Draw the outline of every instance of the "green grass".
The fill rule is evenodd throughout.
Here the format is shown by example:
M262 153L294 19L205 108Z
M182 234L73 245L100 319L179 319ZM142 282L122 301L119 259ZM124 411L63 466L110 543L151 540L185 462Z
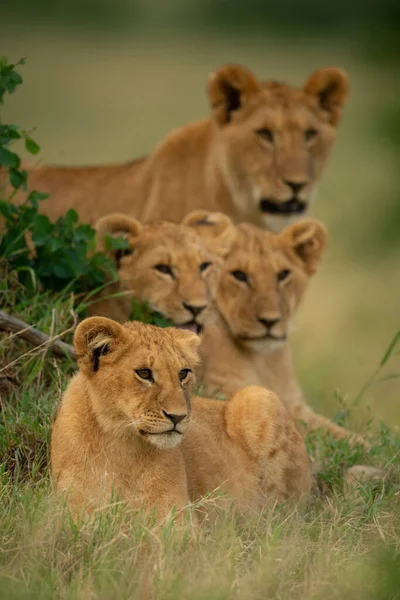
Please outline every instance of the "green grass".
M317 472L315 495L309 508L301 514L279 510L267 511L245 523L237 516L218 510L218 496L214 494L186 510L184 523L175 523L172 517L157 526L153 519L115 504L100 510L92 522L73 523L67 509L53 494L47 466L50 431L61 395L76 365L68 359L54 358L47 350L34 350L17 336L3 335L0 347L0 376L8 376L8 393L1 393L0 453L1 458L0 519L0 597L8 600L57 598L80 599L177 599L203 600L283 598L306 599L395 599L399 584L400 528L400 437L383 425L368 434L371 442L369 450L317 434L307 437L308 448ZM46 308L50 301L48 294L38 294L29 300L12 276L3 280L2 307L50 334L56 335L68 330L73 320L71 298L60 294L53 299L51 312ZM384 470L384 478L377 481L366 481L354 487L346 482L346 469L357 464L373 465ZM193 514L199 510L207 517L200 528L194 525Z

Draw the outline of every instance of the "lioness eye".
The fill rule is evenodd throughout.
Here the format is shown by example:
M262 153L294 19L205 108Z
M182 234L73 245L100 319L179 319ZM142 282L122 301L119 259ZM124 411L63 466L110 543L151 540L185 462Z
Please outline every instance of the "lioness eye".
M236 280L243 282L248 283L248 279L247 275L244 271L238 270L234 270L236 271L232 271L231 273Z
M152 371L149 369L138 369L140 370L135 370L135 372L141 379L152 382L154 381Z
M212 263L210 262L205 262L199 265L201 266L199 268L200 272L204 272L209 266L211 266Z
M165 264L158 264L154 266L155 269L164 274L167 274L171 276L172 277L174 276L173 272L170 266Z
M182 369L179 374L179 378L181 382L185 381L189 374L190 372L191 374L191 369Z
M277 279L278 281L282 281L284 280L290 275L291 271L288 269L283 269L277 273Z
M270 129L266 128L262 128L258 130L257 129L257 134L263 139L268 140L266 141L273 142L274 140L274 135L272 131Z
M311 128L309 129L307 129L304 134L306 141L310 141L315 138L318 133L319 132L315 129Z

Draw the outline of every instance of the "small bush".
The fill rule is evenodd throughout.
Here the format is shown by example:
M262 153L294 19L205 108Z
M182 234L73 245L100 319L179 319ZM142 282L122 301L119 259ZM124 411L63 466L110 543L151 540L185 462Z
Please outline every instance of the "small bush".
M39 214L39 202L46 199L47 195L34 190L28 193L28 180L27 171L21 167L20 156L10 148L18 140L24 140L26 150L35 155L40 151L40 147L20 126L13 124L4 124L0 122L0 167L4 189L3 197L0 201L0 214L3 218L0 240L0 256L8 271L17 271L19 279L33 294L39 285L43 289L58 291L68 288L76 293L84 292L103 285L110 276L115 276L113 262L103 254L95 251L95 230L88 225L78 224L78 214L72 210L52 224L46 215ZM5 93L13 94L22 81L22 77L15 68L23 64L23 60L11 65L5 57L0 62L0 106L4 104ZM11 201L18 190L27 192L26 202L17 206ZM6 186L11 187L10 195L6 198ZM110 240L110 244L122 242Z

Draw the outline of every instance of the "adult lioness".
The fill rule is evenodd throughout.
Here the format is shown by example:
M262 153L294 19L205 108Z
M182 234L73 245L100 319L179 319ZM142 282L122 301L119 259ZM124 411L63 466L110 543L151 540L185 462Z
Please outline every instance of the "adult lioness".
M249 387L239 392L229 403L192 397L193 372L198 362L197 347L200 339L193 333L172 328L162 329L136 322L123 325L103 317L92 317L83 321L76 329L74 342L80 370L67 387L52 433L51 448L51 467L56 489L68 492L72 508L77 512L103 506L114 497L124 500L135 508L156 509L160 517L175 506L180 508L218 488L225 490L241 510L260 511L267 502L298 499L309 494L311 480L310 467L304 443L286 409L276 395L259 387Z
M262 385L278 394L296 420L304 421L309 429L325 429L338 438L344 438L351 434L325 417L315 413L305 401L293 368L290 345L288 337L293 318L308 284L310 276L314 273L325 247L327 234L325 227L317 220L305 219L286 228L279 235L264 231L252 225L242 224L231 229L231 247L225 258L215 298L217 316L206 324L203 331L201 348L203 392L211 396L218 394L230 395L245 385ZM197 231L206 237L212 234L213 214L199 211L193 213L188 220Z
M71 207L76 209L83 221L93 223L100 217L112 211L124 212L145 222L161 218L179 222L191 210L202 208L227 213L237 222L247 221L272 230L280 230L295 218L305 212L335 139L337 127L348 90L347 76L341 69L323 68L313 73L301 89L282 83L260 81L245 67L228 65L220 68L209 77L208 94L212 111L211 118L187 125L168 134L146 159L123 165L83 168L45 166L35 169L30 175L30 187L52 194L51 198L41 204L41 209L52 218L58 217Z
M153 311L172 321L176 325L199 333L210 310L212 298L215 292L221 262L220 258L227 251L230 238L231 222L229 218L219 213L214 215L213 238L205 240L183 222L179 224L163 221L142 225L136 220L124 214L114 213L101 218L96 224L97 249L106 251L114 259L119 281L104 288L89 308L89 316L97 315L112 318L122 323L130 318L133 298L148 302ZM110 236L122 236L126 238L130 248L122 250L106 250L106 239ZM225 242L226 234L229 239Z

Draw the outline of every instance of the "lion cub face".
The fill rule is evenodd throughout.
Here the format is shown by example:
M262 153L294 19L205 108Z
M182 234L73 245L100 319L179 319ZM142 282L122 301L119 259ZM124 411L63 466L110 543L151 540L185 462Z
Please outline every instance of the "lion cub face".
M288 334L291 319L299 304L309 280L323 251L326 241L326 231L322 224L313 220L304 220L287 228L279 235L263 231L251 225L244 224L237 227L237 235L224 265L216 298L217 306L233 337L242 342L250 344L255 343L273 348L285 341Z
M302 297L310 277L314 272L325 247L327 234L324 226L316 220L304 219L286 228L278 235L247 224L231 227L229 238L229 249L226 253L219 281L215 302L219 312L232 337L238 342L257 347L273 348L283 343L287 337L292 316L296 310ZM205 237L209 236L212 225L213 212L198 218L193 218L191 224L199 234ZM208 219L208 227L203 226Z
M336 68L320 69L310 76L303 88L295 88L282 83L258 81L252 73L239 65L223 66L210 76L209 93L218 141L220 166L233 199L238 208L246 214L246 221L260 223L272 231L279 231L306 211L311 197L336 137L336 129L348 91L347 75L341 70Z
M122 325L104 317L92 317L82 321L77 328L74 340L81 375L85 378L94 413L101 427L117 436L134 435L149 443L162 449L176 446L187 429L191 411L190 401L193 383L193 371L198 362L197 348L200 340L194 333L168 328L162 329L137 322L132 322Z
M122 253L114 252L113 257L117 267L120 291L129 292L130 302L132 297L140 301L147 301L155 312L170 320L178 327L199 333L209 313L212 298L215 293L218 276L219 259L196 233L184 223L159 222L143 226L134 219L122 214L111 214L100 219L96 225L98 248L103 250L106 236L125 236L130 247ZM229 223L229 219L221 215L221 219ZM223 227L218 235L223 236Z

